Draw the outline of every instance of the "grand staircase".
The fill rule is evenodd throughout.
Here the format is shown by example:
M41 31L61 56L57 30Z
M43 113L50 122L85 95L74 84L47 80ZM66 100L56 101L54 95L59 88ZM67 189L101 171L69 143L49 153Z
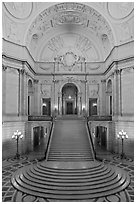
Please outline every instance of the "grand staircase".
M66 119L62 120L57 120L55 123L54 129L51 141L51 145L49 149L48 160L49 161L89 161L94 159L93 150L92 152L91 142L89 139L89 135L88 135L86 126L84 120L78 118L78 120L76 119L70 120Z
M122 194L123 190L125 190L130 183L130 179L127 173L121 169L110 165L106 165L103 163L95 160L85 123L85 121L80 119L76 120L77 119L71 120L56 120L51 137L51 141L49 149L47 160L42 161L32 165L26 166L17 170L12 176L11 181L12 185L19 191L17 192L22 192L32 196L36 196L44 199L48 202L57 202L64 201L62 202L83 201L92 202L92 200L97 201L103 197L115 198L117 193Z

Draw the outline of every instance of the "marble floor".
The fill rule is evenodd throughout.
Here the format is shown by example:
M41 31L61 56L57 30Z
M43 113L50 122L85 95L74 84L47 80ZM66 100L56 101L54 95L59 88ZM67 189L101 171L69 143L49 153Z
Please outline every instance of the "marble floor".
M31 153L27 155L22 155L19 161L13 158L10 158L2 161L2 201L5 202L50 202L46 200L45 199L33 196L19 192L11 185L11 177L14 172L18 169L25 166L39 162L43 157L43 154L39 153L38 154L38 150L36 151ZM125 201L134 202L134 162L132 158L120 159L120 156L116 154L112 154L108 152L99 150L97 154L98 161L99 160L103 160L104 163L116 166L127 171L131 179L131 181L129 185L125 190L125 194L126 194L128 198L129 199ZM100 201L103 202L123 202L120 195L112 195L114 196L110 196L107 198L102 198L95 201L96 202ZM57 166L61 165L57 162L53 164ZM75 161L75 164L71 163L71 165L77 165ZM82 164L79 165L82 166Z

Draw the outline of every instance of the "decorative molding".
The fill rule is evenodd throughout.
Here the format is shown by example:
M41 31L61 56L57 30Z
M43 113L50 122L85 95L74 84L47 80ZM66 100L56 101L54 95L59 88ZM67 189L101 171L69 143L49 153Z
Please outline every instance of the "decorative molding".
M134 66L130 66L132 67L126 67L122 69L122 74L133 72L134 72Z
M6 16L5 17L5 23L6 35L8 39L14 42L19 43L20 43L21 39L20 41L20 36L19 31L20 33L19 24L18 23L13 21Z
M94 85L89 85L89 95L90 99L92 97L98 97L99 89L99 84L92 84Z

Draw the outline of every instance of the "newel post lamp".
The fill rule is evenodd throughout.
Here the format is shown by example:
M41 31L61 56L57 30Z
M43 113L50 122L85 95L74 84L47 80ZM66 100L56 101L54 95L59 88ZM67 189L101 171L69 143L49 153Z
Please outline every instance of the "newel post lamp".
M19 150L18 146L19 148L19 139L22 139L23 138L23 134L19 131L18 130L15 132L14 133L12 136L12 139L15 139L17 143L17 151L15 157L15 159L19 159L20 157Z
M124 149L124 139L128 139L128 137L127 133L122 130L123 131L121 131L117 134L117 138L120 139L121 139L122 143L122 148L121 159L125 158Z

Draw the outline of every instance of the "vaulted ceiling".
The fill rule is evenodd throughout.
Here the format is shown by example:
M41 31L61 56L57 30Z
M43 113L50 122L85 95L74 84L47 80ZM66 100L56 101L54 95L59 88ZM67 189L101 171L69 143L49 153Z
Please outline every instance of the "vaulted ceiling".
M88 62L100 61L104 61L111 51L114 46L131 40L133 39L133 8L134 6L132 2L128 3L108 3L104 2L96 3L75 3L71 2L59 3L46 3L48 2L40 3L36 2L32 3L16 2L7 2L2 4L4 13L3 18L3 37L9 40L26 46L35 61L49 62L53 61L58 57L65 55L67 53L72 53L83 58Z

